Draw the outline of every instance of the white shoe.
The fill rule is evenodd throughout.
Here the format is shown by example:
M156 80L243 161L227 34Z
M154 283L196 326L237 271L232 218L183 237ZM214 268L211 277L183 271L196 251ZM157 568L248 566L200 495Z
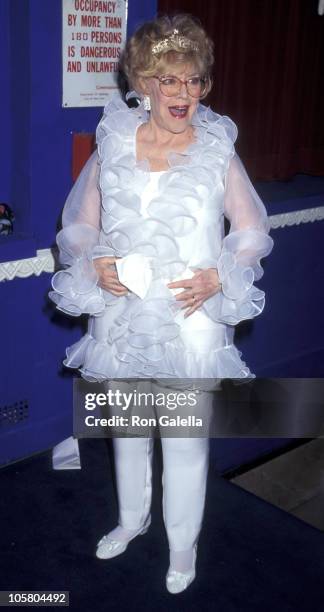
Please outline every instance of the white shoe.
M151 515L149 515L142 528L141 528L136 532L132 536L128 541L119 541L111 538L108 534L103 536L97 545L96 557L100 559L109 559L117 556L125 551L128 545L128 543L138 535L142 535L146 533L151 523Z
M197 545L195 543L193 553L193 561L192 568L188 571L183 573L178 571L169 569L167 573L166 580L166 586L168 591L173 594L176 594L181 592L188 588L195 578L196 574L195 568L197 555Z

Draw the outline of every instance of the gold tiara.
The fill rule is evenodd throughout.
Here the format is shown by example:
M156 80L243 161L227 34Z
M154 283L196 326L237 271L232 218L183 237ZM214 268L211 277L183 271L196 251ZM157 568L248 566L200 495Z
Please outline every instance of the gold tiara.
M176 45L181 48L186 49L194 50L195 51L199 51L199 47L197 43L188 38L184 36L179 35L179 31L176 29L174 29L172 34L165 38L154 44L151 50L152 54L156 54L167 51L167 50L172 49L174 45Z

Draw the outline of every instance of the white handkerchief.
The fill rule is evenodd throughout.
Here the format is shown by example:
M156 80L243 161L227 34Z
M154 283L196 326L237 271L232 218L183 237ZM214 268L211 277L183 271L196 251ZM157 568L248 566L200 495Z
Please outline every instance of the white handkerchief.
M152 278L151 258L139 253L134 253L116 260L115 265L116 265L119 281L131 291L137 295L142 299L144 298L149 288Z

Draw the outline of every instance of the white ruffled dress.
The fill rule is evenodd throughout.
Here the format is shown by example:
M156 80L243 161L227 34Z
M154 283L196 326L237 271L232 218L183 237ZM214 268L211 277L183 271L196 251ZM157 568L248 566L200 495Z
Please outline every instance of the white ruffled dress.
M88 313L88 331L80 340L66 349L65 367L78 368L84 379L93 382L119 378L189 378L193 379L254 378L234 343L235 326L241 321L261 315L265 304L265 293L253 285L264 273L259 261L271 252L274 242L269 235L270 225L264 205L256 192L234 147L238 128L229 117L220 115L199 103L192 122L195 132L195 142L182 153L169 153L169 170L161 172L151 172L147 161L136 162L136 135L138 126L149 119L142 105L130 109L118 94L107 104L96 131L97 148L86 164L68 197L63 210L62 230L56 235L62 269L54 274L49 296L61 311L73 316ZM167 282L191 277L195 269L217 267L223 290L208 299L197 311L185 319L181 302L174 297L179 291L167 287ZM115 256L128 263L122 282L132 289L125 296L117 297L99 287L93 259L101 256ZM224 215L230 220L230 232L225 236Z

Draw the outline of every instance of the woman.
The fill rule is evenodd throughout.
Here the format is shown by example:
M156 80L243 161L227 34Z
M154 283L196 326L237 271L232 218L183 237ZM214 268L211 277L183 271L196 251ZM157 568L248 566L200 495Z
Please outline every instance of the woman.
M61 263L66 269L56 273L52 279L53 291L49 294L59 309L71 315L89 314L88 333L66 351L65 366L79 369L85 379L91 381L134 378L147 379L154 385L165 378L188 379L254 378L233 342L235 324L262 314L265 302L264 293L252 284L264 274L259 260L269 254L273 246L267 214L234 148L238 130L231 119L213 112L200 103L211 89L210 73L213 62L213 44L199 23L187 14L162 18L143 24L128 41L123 60L123 68L136 95L141 98L140 106L130 109L118 95L109 101L97 129L97 148L83 169L65 204L62 221L63 228L57 235ZM194 580L197 546L204 509L209 447L208 438L162 438L163 462L163 513L170 550L170 563L165 584L170 593L180 593ZM150 519L153 438L113 438L119 508L119 525L99 541L96 554L100 558L111 558L123 552L132 538L147 531ZM225 238L224 215L230 220L230 232ZM202 402L210 403L210 394L202 391Z

